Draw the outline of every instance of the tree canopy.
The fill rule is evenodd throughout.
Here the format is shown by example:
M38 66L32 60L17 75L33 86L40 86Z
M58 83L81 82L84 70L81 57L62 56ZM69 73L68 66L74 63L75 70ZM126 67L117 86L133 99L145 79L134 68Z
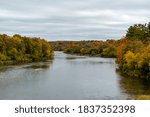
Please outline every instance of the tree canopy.
M51 46L46 40L34 37L35 38L25 37L25 36L23 37L17 34L13 36L12 37L5 34L1 34L0 37L0 62L3 63L10 61L17 62L24 62L39 61L44 60L51 59L53 55L53 50Z
M126 37L131 40L138 40L145 41L150 40L150 23L146 23L148 24L134 24L134 25L129 27L127 31Z

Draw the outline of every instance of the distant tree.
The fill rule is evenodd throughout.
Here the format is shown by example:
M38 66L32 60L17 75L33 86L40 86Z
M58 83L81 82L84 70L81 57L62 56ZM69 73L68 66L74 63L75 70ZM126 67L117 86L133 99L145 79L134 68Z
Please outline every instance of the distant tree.
M146 24L135 24L134 26L130 26L127 31L126 37L131 40L135 40L148 41L146 40L150 39L150 23Z

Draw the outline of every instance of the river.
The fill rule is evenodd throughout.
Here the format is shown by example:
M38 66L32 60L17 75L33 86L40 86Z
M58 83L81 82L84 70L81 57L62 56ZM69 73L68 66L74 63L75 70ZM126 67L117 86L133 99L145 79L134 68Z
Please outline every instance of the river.
M16 100L47 100L55 99L57 100L61 99L62 100L70 100L74 99L76 100L80 99L81 100L85 99L90 100L101 100L99 99L110 100L133 99L137 95L145 95L150 94L150 82L142 79L128 78L122 76L116 72L116 68L115 59L110 58L90 57L81 56L65 54L62 52L55 52L54 60L46 62L42 62L32 63L21 65L16 65L6 66L0 67L0 99L3 100L7 99Z

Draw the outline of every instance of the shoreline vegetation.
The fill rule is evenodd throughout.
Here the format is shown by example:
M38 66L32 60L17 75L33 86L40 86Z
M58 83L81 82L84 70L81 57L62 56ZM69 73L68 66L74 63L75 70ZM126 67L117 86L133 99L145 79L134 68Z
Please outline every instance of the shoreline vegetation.
M40 61L46 61L50 59L53 59L53 56L54 52L52 47L46 40L38 38L25 37L25 36L23 37L17 34L13 35L12 37L5 34L0 34L0 63L1 67L3 65L20 64L33 62Z
M117 40L112 40L114 39L103 41L59 41L49 42L53 47L55 51L63 51L64 53L80 55L91 56L95 56L111 58L116 58L116 64L118 64L119 69L117 70L121 71L121 73L131 77L137 78L141 78L150 79L150 23L146 23L148 24L136 24L132 26L129 27L127 31L126 36L121 39Z

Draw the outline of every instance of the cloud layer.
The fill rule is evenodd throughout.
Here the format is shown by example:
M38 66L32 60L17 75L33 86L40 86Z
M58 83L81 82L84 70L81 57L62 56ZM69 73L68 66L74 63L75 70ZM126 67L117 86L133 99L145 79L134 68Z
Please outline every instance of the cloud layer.
M150 10L150 1L148 0L90 0L12 0L0 0L0 33L5 33L10 35L17 34L25 35L30 36L37 36L51 40L74 40L105 39L116 39L120 38L125 35L127 28L131 25L138 23L145 23L149 22Z

